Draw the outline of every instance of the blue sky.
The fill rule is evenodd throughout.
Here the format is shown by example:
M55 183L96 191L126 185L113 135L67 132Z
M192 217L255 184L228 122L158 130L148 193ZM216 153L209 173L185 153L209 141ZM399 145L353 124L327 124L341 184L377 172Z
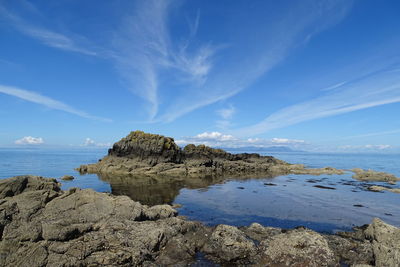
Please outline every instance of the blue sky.
M400 151L400 2L367 0L305 1L208 1L198 0L94 1L0 0L0 146L22 146L28 144L47 146L106 146L136 129L172 136L181 144L190 142L221 146L260 146L283 145L295 148L316 151Z

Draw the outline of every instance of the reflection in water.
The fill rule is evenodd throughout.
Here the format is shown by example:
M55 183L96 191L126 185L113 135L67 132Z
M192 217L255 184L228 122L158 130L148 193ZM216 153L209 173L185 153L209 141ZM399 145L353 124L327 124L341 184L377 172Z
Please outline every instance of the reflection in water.
M205 189L202 191L207 191L207 188L212 185L221 184L231 179L240 180L247 180L255 176L237 178L218 176L204 176L200 177L192 176L184 177L162 176L158 175L150 176L116 176L98 175L101 180L110 184L112 194L117 195L126 195L135 200L147 205L172 204L183 188L188 189Z
M262 177L257 179L224 177L219 176L197 177L139 176L101 176L100 179L110 184L112 193L116 195L126 195L135 200L147 205L168 204L178 203L183 205L178 210L180 215L211 225L224 223L239 226L257 222L264 225L291 228L302 225L315 230L325 232L331 232L337 230L348 230L355 225L360 225L371 222L372 218L379 217L394 225L400 225L400 207L396 204L400 195L388 192L382 193L369 192L365 189L372 184L353 180L350 174L325 176L295 175L281 176L271 179L271 177Z
M103 181L110 183L112 195L126 195L135 200L147 205L168 204L172 204L182 188L194 189L205 188L218 183L222 183L225 179L222 177L214 177L210 176L204 177L181 177L159 176L111 176L99 175L99 178Z

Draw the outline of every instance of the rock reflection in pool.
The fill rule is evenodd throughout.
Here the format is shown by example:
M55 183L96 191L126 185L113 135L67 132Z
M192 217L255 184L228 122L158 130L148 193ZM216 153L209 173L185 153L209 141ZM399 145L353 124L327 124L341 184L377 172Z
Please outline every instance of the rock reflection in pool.
M110 183L111 189L111 193L115 195L127 195L132 199L146 205L172 204L182 188L195 189L206 189L208 186L224 182L224 177L213 177L209 176L205 177L180 177L158 176L109 176L99 175L99 178L103 181Z
M400 196L389 192L381 194L362 190L365 185L361 182L354 182L349 175L333 175L326 179L321 176L317 183L323 187L334 181L336 190L328 190L315 187L313 183L307 183L311 179L315 179L315 176L305 175L291 175L272 178L259 178L253 179L245 178L205 177L110 177L103 176L99 179L110 183L114 195L126 195L144 204L151 205L166 203L170 204L177 203L182 204L182 208L178 209L180 215L212 225L223 223L239 226L257 222L264 225L291 228L302 225L315 230L325 232L331 232L337 230L348 230L353 226L368 223L375 217L379 217L396 226L400 226L400 207L397 203ZM353 204L364 205L362 209ZM272 179L274 186L265 186L271 184Z

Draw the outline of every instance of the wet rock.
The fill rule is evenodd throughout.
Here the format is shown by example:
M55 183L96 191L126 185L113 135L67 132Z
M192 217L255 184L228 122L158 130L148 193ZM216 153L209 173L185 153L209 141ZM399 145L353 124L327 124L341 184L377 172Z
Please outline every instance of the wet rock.
M261 258L260 262L265 266L337 266L338 262L336 257L325 238L321 235L310 230L302 229L298 229L273 236L271 239L260 242L261 252Z
M61 177L61 180L67 181L71 181L75 179L74 176L69 175L65 175Z
M390 188L381 186L377 186L373 185L375 186L369 186L368 189L369 191L378 192L387 191L395 193L400 193L400 188Z
M375 264L377 266L400 266L400 229L385 223L381 219L375 218L365 231L366 237L372 240L373 251L376 259Z
M357 168L351 169L354 173L353 178L358 180L361 181L373 181L386 182L391 184L395 184L396 182L400 180L400 178L399 178L394 175L387 173L383 172L379 172L371 170L365 170Z
M250 258L256 254L256 247L253 241L247 238L245 234L241 231L235 227L227 225L218 225L212 233L210 239L205 245L202 250L210 256L214 260L221 263L242 264L250 264Z

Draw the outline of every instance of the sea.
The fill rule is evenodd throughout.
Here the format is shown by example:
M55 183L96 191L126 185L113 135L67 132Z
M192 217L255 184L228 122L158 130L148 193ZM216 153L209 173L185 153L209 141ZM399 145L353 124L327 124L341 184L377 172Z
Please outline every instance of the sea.
M124 177L101 177L93 174L81 175L73 169L83 164L94 163L108 153L106 149L73 148L69 149L31 148L0 148L0 179L27 174L56 178L61 182L64 190L75 187L127 196L146 205L166 204L175 204L180 215L192 220L200 221L208 225L226 224L238 226L247 226L254 222L267 226L289 228L304 226L319 232L328 233L351 230L352 227L370 223L375 216L391 224L400 227L400 194L389 192L371 192L366 189L372 185L381 185L399 189L399 185L389 185L378 182L361 182L353 179L351 169L356 168L371 169L391 173L400 177L400 154L355 154L296 152L262 153L293 163L303 164L311 168L318 168L328 166L347 170L344 175L287 175L274 177L244 178L194 178L178 177L174 178ZM64 175L72 175L76 178L72 181L63 181L58 179Z

